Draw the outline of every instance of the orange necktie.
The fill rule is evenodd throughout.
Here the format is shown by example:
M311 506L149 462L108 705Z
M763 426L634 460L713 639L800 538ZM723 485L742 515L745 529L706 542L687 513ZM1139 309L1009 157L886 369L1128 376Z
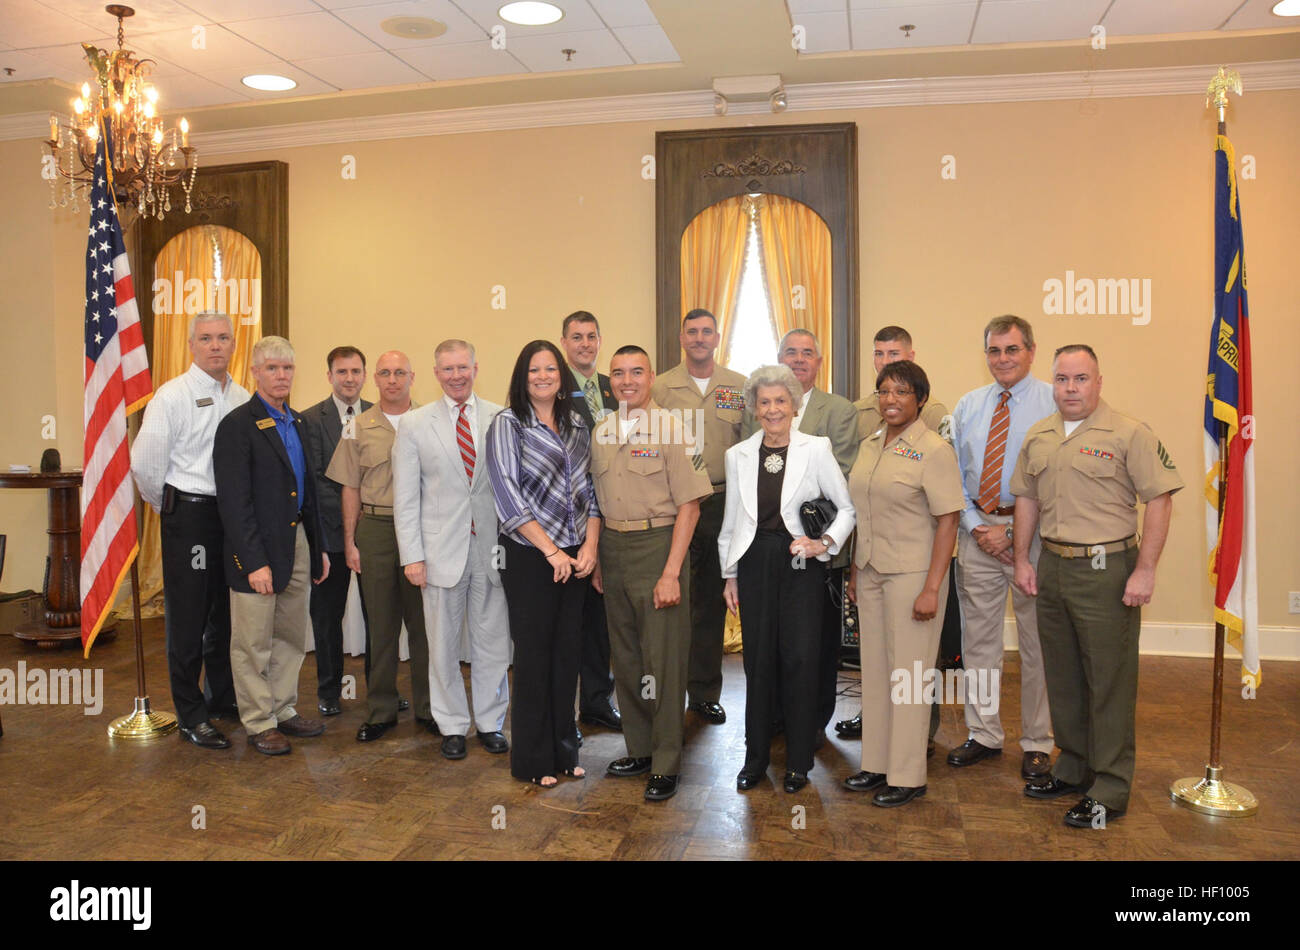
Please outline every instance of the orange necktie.
M987 513L992 513L999 505L1004 455L1009 425L1009 414L1008 403L1011 393L1007 390L1003 390L998 404L993 414L987 439L983 467L979 489L978 506Z

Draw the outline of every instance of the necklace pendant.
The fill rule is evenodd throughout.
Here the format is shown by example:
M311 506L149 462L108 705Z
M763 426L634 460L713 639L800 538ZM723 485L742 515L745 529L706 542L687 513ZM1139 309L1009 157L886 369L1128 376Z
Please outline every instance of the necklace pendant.
M764 467L767 472L771 474L777 474L781 472L784 466L784 458L778 454L769 454L764 461Z

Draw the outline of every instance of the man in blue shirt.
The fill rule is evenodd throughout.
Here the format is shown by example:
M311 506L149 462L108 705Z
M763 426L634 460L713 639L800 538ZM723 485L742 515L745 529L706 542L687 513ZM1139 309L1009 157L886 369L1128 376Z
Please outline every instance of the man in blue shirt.
M224 417L216 430L213 453L217 500L225 535L225 573L231 592L231 667L240 715L251 745L265 755L282 755L291 751L287 736L308 737L322 734L323 723L301 717L295 709L299 674L307 639L309 578L317 564L316 584L328 576L329 557L322 551L314 472L306 452L303 419L286 404L294 374L294 352L287 339L268 335L253 345L251 372L258 388L253 398Z
M1053 740L1034 601L1013 586L1014 568L1011 534L1015 500L1008 487L1026 432L1034 423L1055 412L1052 386L1029 375L1035 351L1032 326L1020 317L1005 314L990 321L984 332L986 360L995 381L961 397L953 413L955 440L965 499L958 538L958 594L964 620L962 654L966 677L965 715L970 738L948 754L948 764L960 767L1000 754L1005 736L998 712L1003 654L1003 630L1007 593L1010 587L1017 626L1021 676L1022 776L1032 780L1048 774ZM1035 533L1030 550L1030 560L1036 563L1041 541Z

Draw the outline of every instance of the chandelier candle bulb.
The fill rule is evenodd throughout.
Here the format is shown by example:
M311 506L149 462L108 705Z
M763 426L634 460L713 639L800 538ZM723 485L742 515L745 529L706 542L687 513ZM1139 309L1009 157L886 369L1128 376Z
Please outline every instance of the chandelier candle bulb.
M189 130L189 126L188 122L184 117L180 121L181 138L182 148L188 148L189 146L188 138Z

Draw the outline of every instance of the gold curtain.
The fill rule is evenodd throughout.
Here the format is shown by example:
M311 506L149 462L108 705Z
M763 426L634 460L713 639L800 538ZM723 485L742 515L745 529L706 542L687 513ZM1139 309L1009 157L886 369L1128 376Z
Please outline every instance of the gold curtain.
M154 278L166 281L171 293L151 292L154 315L153 347L151 373L155 390L169 380L186 372L191 362L188 341L188 325L193 313L206 309L227 310L235 330L235 347L229 369L233 379L252 392L250 365L252 347L261 336L261 257L254 244L241 233L221 226L201 225L189 228L171 239L159 252L154 265ZM146 504L139 560L142 612L151 617L162 614L162 579L158 514ZM186 282L198 279L203 291L191 284L192 293L186 293ZM211 564L220 562L221 552L207 552Z
M681 317L694 308L705 308L715 315L721 337L718 353L726 353L743 263L749 218L744 207L745 196L741 195L707 207L696 216L684 231L681 243Z
M792 329L803 328L815 334L820 342L824 359L817 380L818 388L830 392L833 343L831 317L832 284L831 271L831 238L828 226L809 206L782 196L766 194L755 199L760 245L769 300L779 339Z

